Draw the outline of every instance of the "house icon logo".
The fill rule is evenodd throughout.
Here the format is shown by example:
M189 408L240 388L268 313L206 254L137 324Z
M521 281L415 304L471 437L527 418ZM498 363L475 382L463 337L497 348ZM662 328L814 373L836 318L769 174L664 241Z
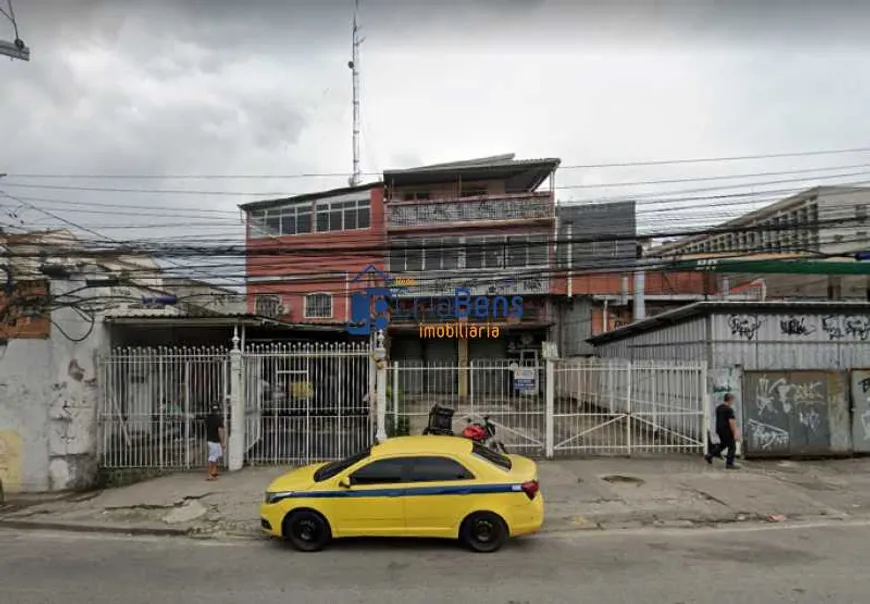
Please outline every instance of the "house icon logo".
M346 331L352 335L369 335L373 332L385 330L389 323L389 301L393 295L393 289L389 286L395 281L392 277L373 265L368 265L349 282L358 283L365 280L383 284L375 287L367 287L361 291L354 292L351 296L350 321L346 325Z

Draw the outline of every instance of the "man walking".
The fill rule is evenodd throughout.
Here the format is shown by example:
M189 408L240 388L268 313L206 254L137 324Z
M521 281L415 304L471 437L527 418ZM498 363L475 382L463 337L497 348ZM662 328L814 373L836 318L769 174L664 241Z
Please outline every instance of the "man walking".
M224 424L220 406L216 404L212 404L210 412L205 421L207 446L208 450L208 480L215 480L218 476L218 462L223 457L226 441Z
M716 432L720 442L713 446L712 450L705 455L706 463L711 464L714 457L721 459L721 453L727 450L726 457L726 469L735 469L736 442L740 439L735 413L732 406L734 395L728 392L724 397L724 401L715 409L716 419Z

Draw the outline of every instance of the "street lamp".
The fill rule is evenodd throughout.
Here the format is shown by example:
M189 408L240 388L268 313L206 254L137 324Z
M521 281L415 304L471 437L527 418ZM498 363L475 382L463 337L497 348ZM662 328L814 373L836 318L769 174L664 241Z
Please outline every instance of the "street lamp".
M0 39L0 55L5 55L15 59L26 61L30 61L30 50L20 38L11 43Z

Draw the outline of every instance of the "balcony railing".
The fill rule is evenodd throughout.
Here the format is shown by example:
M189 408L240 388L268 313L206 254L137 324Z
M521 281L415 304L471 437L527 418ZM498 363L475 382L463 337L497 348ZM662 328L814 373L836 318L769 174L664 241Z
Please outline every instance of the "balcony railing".
M400 300L398 306L390 311L390 324L400 326L414 325L426 323L448 323L458 321L450 308L446 308L445 302L426 299ZM544 302L525 300L523 306L523 312L521 318L493 318L492 323L521 324L532 322L544 322L549 318ZM486 319L482 321L471 317L467 320L471 323L487 323Z
M516 271L504 271L488 272L471 269L438 274L433 272L419 273L404 272L392 283L395 297L404 298L430 296L453 296L458 288L467 288L472 296L481 296L544 295L550 293L550 279L546 267L524 269Z
M387 229L401 229L443 226L456 223L515 221L524 220L550 220L555 218L555 205L550 192L530 194L491 196L441 201L428 200L407 202L393 201L387 207Z

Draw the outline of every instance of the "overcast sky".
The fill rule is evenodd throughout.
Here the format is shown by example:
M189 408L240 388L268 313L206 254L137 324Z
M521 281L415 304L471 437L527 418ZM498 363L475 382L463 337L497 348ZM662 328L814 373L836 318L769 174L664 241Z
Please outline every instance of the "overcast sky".
M870 10L857 2L693 2L501 0L362 0L362 164L365 172L509 152L522 157L561 157L565 166L698 157L739 156L800 151L870 147ZM259 197L216 193L292 194L344 185L351 168L350 38L353 0L140 0L13 0L20 36L32 50L31 62L0 59L0 141L0 190L110 237L179 237L178 222L189 240L193 231L237 239L242 232L234 206ZM626 168L562 169L558 176L559 199L596 200L634 196L646 204L652 195L704 190L686 195L720 195L748 190L734 184L753 183L756 190L794 190L814 184L870 181L870 152L826 156ZM809 169L845 167L809 174L804 182L788 175L627 187L598 185ZM57 221L6 197L0 222L31 228L55 225ZM176 179L177 175L284 175L325 172L342 174L332 178ZM642 205L641 222L656 233L676 229L676 213L644 212L653 206ZM46 187L199 190L216 194L139 193L79 190ZM748 208L746 203L704 212L722 218ZM0 39L12 40L13 27L0 16ZM93 179L44 178L33 175L99 175ZM145 175L150 179L109 179L108 175ZM198 213L172 211L173 207L200 208Z

